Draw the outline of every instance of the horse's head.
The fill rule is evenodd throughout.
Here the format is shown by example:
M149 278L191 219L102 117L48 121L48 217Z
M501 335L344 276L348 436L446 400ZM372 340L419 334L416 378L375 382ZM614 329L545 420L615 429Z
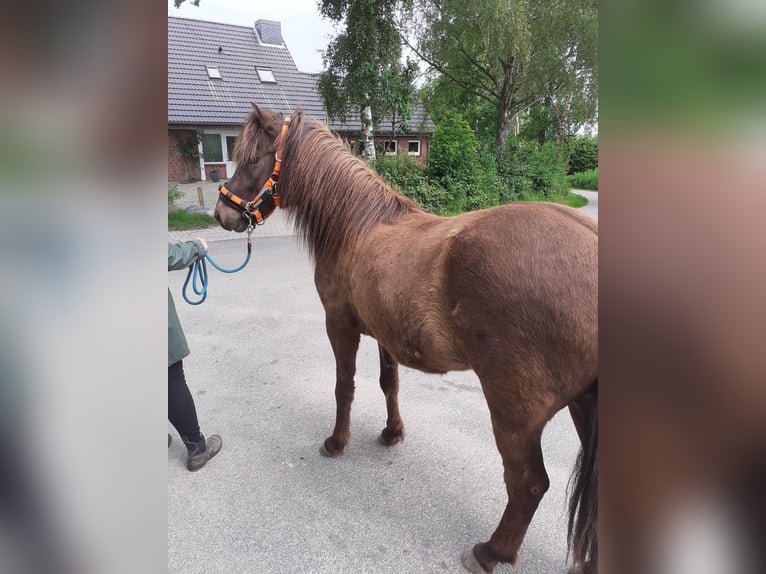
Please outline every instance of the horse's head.
M246 213L245 204L254 200L274 171L275 167L277 146L283 123L283 115L262 109L253 103L254 110L249 116L238 137L232 156L233 161L237 163L236 172L221 191L214 212L215 217L223 228L239 232L245 231L252 216ZM232 192L228 199L223 195L226 191Z

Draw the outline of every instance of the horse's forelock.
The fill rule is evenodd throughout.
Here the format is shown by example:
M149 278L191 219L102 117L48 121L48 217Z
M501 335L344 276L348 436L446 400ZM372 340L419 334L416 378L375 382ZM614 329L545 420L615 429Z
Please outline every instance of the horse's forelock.
M245 163L256 160L262 155L262 150L269 142L269 137L260 124L260 120L256 112L251 112L236 141L232 155L232 160L239 164Z

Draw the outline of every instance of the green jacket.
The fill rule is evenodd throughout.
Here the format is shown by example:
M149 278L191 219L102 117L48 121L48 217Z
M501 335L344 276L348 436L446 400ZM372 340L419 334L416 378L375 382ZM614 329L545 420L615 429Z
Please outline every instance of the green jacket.
M168 367L187 356L190 351L178 317L170 289L168 289ZM203 256L205 252L202 244L195 240L172 244L168 242L168 271L187 268Z

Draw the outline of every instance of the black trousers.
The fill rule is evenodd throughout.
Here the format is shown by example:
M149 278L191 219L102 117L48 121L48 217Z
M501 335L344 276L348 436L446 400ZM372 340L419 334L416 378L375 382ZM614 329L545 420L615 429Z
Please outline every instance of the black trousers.
M180 436L192 442L198 442L201 438L196 409L192 396L185 379L182 361L178 361L168 368L168 419Z

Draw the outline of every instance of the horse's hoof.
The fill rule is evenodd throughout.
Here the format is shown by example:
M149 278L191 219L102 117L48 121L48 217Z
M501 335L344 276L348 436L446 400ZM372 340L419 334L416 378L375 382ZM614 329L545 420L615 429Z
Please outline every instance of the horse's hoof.
M581 566L573 567L568 570L567 574L597 574L596 564L592 561L588 561Z
M379 443L385 446L392 446L399 443L403 442L404 438L404 431L400 431L398 434L388 433L391 438L387 438L386 428L381 433L378 438Z
M343 454L343 449L337 449L331 450L327 448L327 442L331 439L327 439L320 447L319 451L321 455L330 458L334 458L339 456Z
M474 574L491 574L491 571L485 570L476 557L473 551L473 547L470 547L463 552L461 556L462 563L468 570Z

